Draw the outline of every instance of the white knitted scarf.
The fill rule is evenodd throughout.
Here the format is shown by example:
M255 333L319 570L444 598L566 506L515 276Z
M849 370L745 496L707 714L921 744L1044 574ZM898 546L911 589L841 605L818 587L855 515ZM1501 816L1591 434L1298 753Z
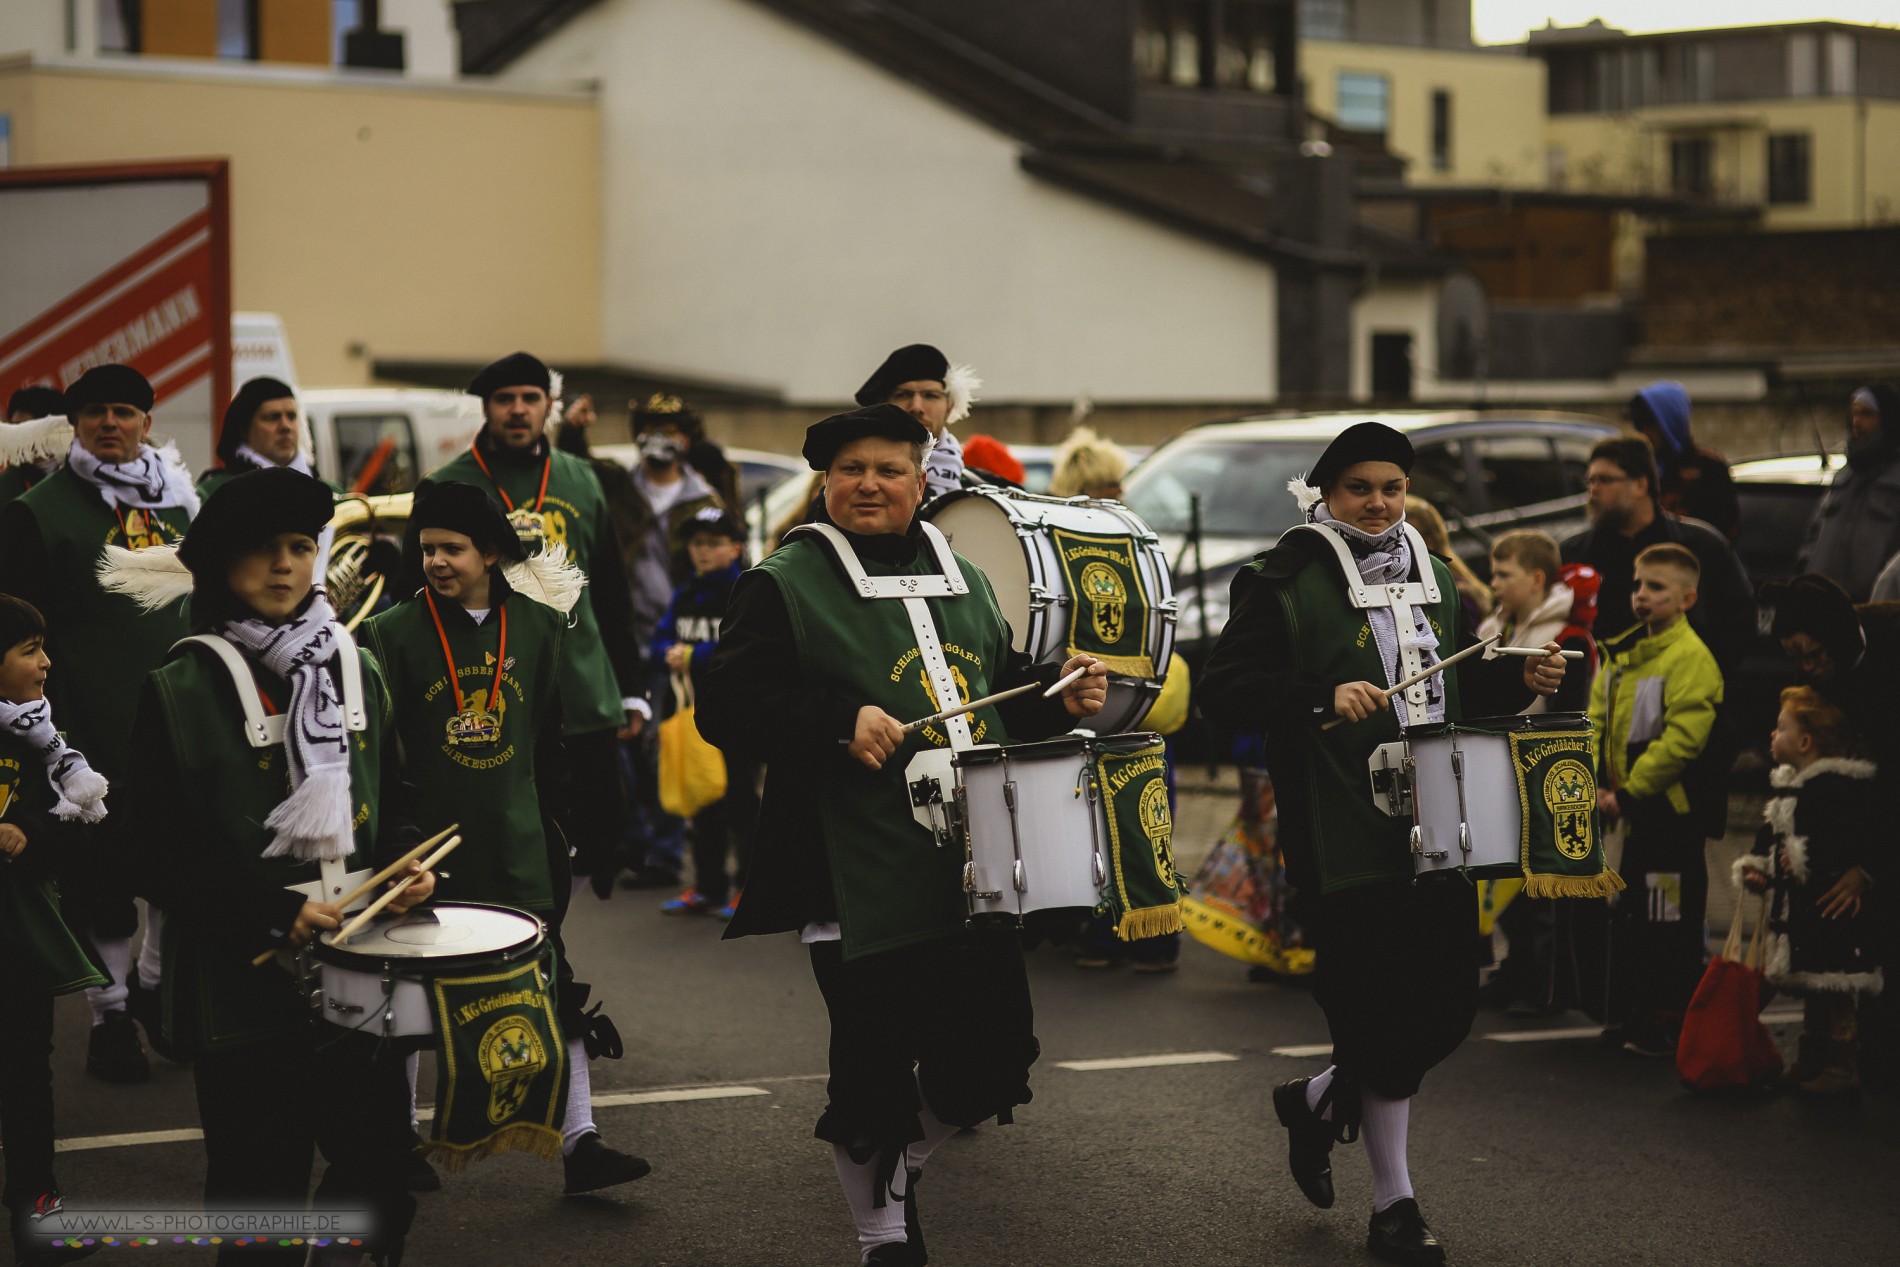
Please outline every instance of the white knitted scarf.
M305 475L312 474L307 456L300 449L288 463L280 464L260 453L247 444L240 444L235 452L237 456L249 462L258 470L269 470L281 465Z
M286 623L273 625L257 618L223 622L213 630L291 684L286 716L285 741L292 792L264 821L276 834L262 857L292 856L308 862L347 858L353 847L348 738L337 684L325 666L337 655L342 638L333 610L320 590L301 613Z
M16 703L0 700L0 731L27 744L39 752L48 778L59 798L53 813L62 820L78 819L90 823L100 821L107 813L103 800L109 789L108 781L91 768L82 754L67 744L54 727L50 701L43 699L27 703Z
M1377 536L1335 519L1322 500L1311 505L1312 520L1344 538L1364 582L1371 587L1403 582L1412 568L1412 554L1402 519ZM1391 607L1371 607L1366 613L1380 652L1388 688L1402 680L1400 655L1401 645ZM1403 645L1419 649L1421 669L1428 669L1438 662L1438 640L1422 607L1413 608L1414 627ZM1427 695L1426 722L1444 722L1445 704L1443 674L1425 679Z
M169 444L161 450L145 443L134 460L122 463L103 462L75 441L68 450L67 463L74 473L97 489L108 505L148 510L181 507L194 519L199 511L199 501L189 473L174 446Z

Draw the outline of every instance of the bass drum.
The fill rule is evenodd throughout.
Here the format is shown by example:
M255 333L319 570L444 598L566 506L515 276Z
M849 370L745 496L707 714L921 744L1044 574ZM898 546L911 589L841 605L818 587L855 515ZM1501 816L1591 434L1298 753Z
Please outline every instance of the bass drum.
M1076 648L1110 662L1108 702L1089 725L1099 735L1136 730L1161 692L1173 650L1178 607L1167 560L1156 537L1140 519L1120 503L1079 498L1057 499L999 487L987 486L954 491L930 503L922 512L949 540L954 550L986 573L1011 630L1014 648L1041 664L1062 664ZM1120 654L1103 654L1097 647L1111 644Z

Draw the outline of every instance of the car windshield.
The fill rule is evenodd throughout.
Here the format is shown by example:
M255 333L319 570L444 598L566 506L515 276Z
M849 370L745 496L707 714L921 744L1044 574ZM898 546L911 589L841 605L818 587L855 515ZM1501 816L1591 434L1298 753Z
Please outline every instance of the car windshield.
M1154 532L1186 534L1190 528L1190 493L1200 493L1203 532L1211 536L1242 536L1269 539L1298 521L1301 515L1285 484L1311 469L1325 446L1319 442L1256 440L1184 442L1157 452L1130 476L1123 500Z

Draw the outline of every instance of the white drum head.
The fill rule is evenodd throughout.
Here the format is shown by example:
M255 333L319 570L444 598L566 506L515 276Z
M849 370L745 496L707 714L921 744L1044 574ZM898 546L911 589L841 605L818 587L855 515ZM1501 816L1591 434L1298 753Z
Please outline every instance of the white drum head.
M505 952L537 938L541 923L529 915L492 907L443 904L388 922L377 922L355 934L340 947L330 945L335 932L326 932L322 937L324 953L330 957L357 955L379 959L405 959L426 960Z
M931 517L931 522L945 535L954 550L974 564L988 576L1002 614L1009 624L1015 651L1026 650L1031 615L1029 605L1030 570L1027 557L1017 535L1015 523L998 503L986 496L960 496Z

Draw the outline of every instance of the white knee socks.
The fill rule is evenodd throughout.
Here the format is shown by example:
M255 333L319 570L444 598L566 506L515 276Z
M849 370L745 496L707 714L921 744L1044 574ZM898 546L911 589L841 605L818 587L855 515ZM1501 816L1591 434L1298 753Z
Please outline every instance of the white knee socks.
M579 1038L571 1038L567 1043L570 1071L563 1127L563 1155L570 1155L581 1138L590 1133L598 1133L593 1119L591 1100L591 1081L588 1068L588 1059L583 1040Z
M1321 1097L1332 1082L1337 1068L1330 1065L1325 1071L1310 1078L1305 1089L1305 1101L1309 1110L1316 1110ZM1330 1101L1321 1115L1322 1120L1332 1120L1332 1105Z
M99 1025L108 1013L126 1009L129 993L127 984L132 968L132 950L130 938L103 939L94 937L93 944L110 979L105 986L88 988L87 995L93 1016L93 1025Z
M941 1121L927 1105L920 1112L919 1117L924 1133L924 1140L908 1145L905 1168L911 1171L920 1171L929 1157L939 1146L957 1133L960 1128ZM900 1191L904 1190L900 1182Z
M417 1110L417 1089L421 1051L412 1051L407 1055L405 1063L409 1089L409 1121L412 1132L419 1136L419 1122Z
M906 1190L907 1178L904 1165L899 1165L892 1181L894 1191L886 1194L882 1207L875 1205L879 1175L878 1158L874 1156L862 1164L852 1161L848 1148L833 1144L834 1163L857 1229L861 1254L867 1256L878 1245L906 1240L902 1193Z
M1362 1134L1374 1182L1374 1211L1383 1211L1401 1198L1414 1196L1407 1164L1407 1142L1410 1099L1389 1099L1365 1090L1362 1094Z
M161 943L163 924L163 914L158 908L147 905L145 930L137 962L138 981L145 990L156 990L161 979Z

